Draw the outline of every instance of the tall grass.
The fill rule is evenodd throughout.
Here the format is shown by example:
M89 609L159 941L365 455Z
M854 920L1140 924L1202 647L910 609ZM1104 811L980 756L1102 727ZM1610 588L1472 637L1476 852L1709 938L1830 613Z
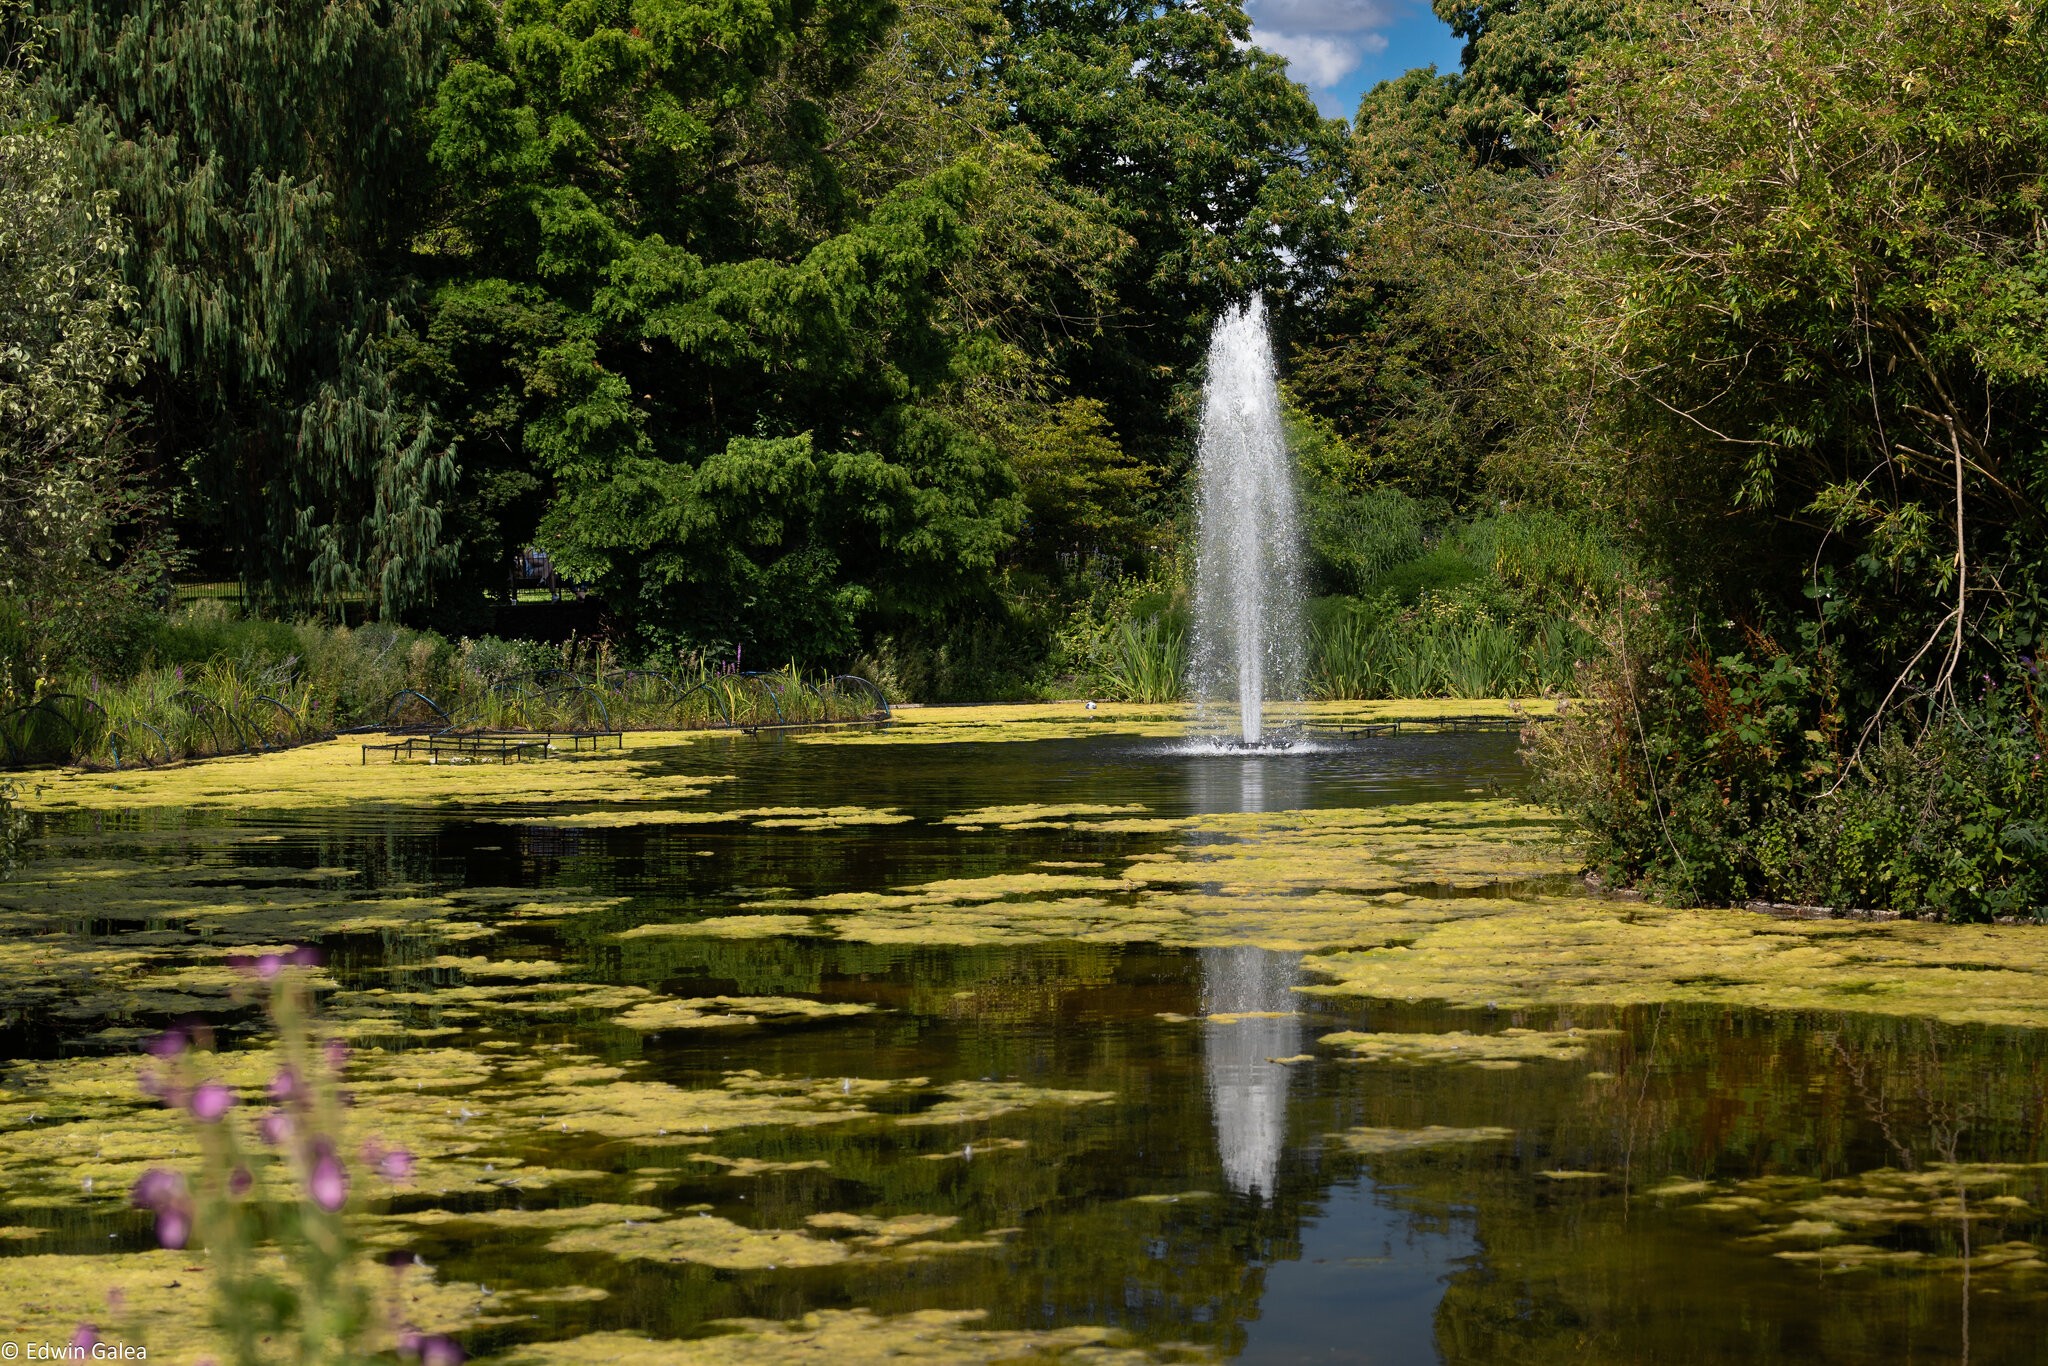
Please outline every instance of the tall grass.
M1491 619L1433 620L1420 613L1381 613L1352 609L1320 613L1311 633L1310 681L1314 696L1329 699L1428 698L1438 697L1470 699L1527 696L1571 691L1577 660L1591 651L1592 641L1568 621L1550 620L1523 632Z
M418 726L432 729L566 731L811 724L869 718L887 707L879 691L859 680L838 679L790 665L767 673L740 673L732 666L692 657L660 667L625 668L603 642L575 642L559 647L484 638L452 644L436 634L380 625L355 628L218 621L212 606L164 633L167 655L119 683L93 678L45 692L45 704L2 721L0 761L77 762L106 768L276 748L353 727ZM184 657L203 646L220 651L201 662Z
M1140 621L1125 621L1113 633L1100 670L1109 695L1118 700L1149 703L1176 701L1182 694L1185 665L1186 627L1171 613L1159 613Z

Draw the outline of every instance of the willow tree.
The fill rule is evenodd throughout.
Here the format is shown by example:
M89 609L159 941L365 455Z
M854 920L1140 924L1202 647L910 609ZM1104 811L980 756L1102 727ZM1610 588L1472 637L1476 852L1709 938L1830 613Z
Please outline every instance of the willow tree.
M203 561L215 554L261 596L293 603L364 598L374 611L400 611L421 599L451 555L441 536L441 500L453 475L452 456L427 419L395 393L384 351L402 328L408 217L424 171L416 115L434 88L457 13L448 0L409 0L373 5L324 0L49 0L31 31L45 58L41 83L51 110L74 127L80 148L135 238L128 270L152 349L142 387L161 487L178 498L188 542Z

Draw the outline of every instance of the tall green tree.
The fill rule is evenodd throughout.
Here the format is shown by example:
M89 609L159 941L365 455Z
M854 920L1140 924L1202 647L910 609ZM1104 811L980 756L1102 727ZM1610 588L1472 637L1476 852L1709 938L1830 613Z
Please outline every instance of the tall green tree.
M312 0L48 0L31 24L46 61L41 84L49 109L75 128L80 149L137 242L127 267L151 350L142 385L160 488L177 495L190 547L230 567L262 595L288 604L363 598L375 612L400 612L424 599L453 556L439 529L453 458L431 422L393 389L385 347L404 330L406 249L425 165L417 115L437 82L458 14L451 0L404 0L378 5Z
M1288 78L1283 60L1249 44L1249 21L1234 0L1002 0L1012 33L994 61L997 76L1018 122L1044 148L1061 191L1095 207L1133 246L1116 264L1109 309L1050 298L1048 311L1083 321L1057 359L1076 394L1099 401L1121 439L1172 487L1188 437L1202 349L1216 311L1260 289L1281 304L1319 287L1333 264L1333 237L1340 225L1341 124L1320 118L1306 90Z
M1610 870L1715 901L1756 895L1974 916L2038 912L2048 885L2048 736L2036 661L2048 619L2048 148L2048 53L2035 16L1992 0L1768 0L1643 12L1633 39L1598 55L1583 87L1594 128L1563 176L1569 240L1559 259L1570 386L1586 398L1554 467L1590 467L1603 504L1651 550L1666 579L1658 611L1620 620L1605 717L1562 732L1552 770Z
M464 443L512 447L548 484L537 534L569 574L590 581L651 639L703 647L742 643L774 657L843 657L877 623L928 618L979 592L1019 519L1012 472L955 406L963 362L950 277L973 253L975 212L999 158L957 159L910 141L945 118L934 89L972 90L976 54L903 29L893 6L861 0L722 10L656 0L588 5L525 0L508 6L440 86L432 117L432 154L446 191L429 243L442 273L421 370L473 418Z
M1573 85L1574 69L1616 25L1616 0L1439 0L1435 10L1465 42L1460 71L1416 70L1372 88L1361 101L1347 150L1348 230L1335 280L1294 320L1291 378L1296 398L1363 452L1377 480L1458 505L1503 492L1554 500L1562 490L1554 479L1528 479L1521 451L1548 426L1560 398L1551 387L1554 316L1548 257L1557 237L1548 178L1583 115Z
M17 72L0 67L0 710L32 696L53 678L111 651L147 580L150 565L121 539L134 523L123 406L116 394L138 375L145 345L132 323L136 299L122 272L127 238L107 199L83 173L73 130L36 117L32 93Z
M2037 98L2048 76L2048 51L2029 17L1989 0L1772 3L1653 15L1641 40L1611 50L1596 67L1598 132L1569 176L1574 230L1571 284L1583 381L1604 395L1600 447L1618 507L1653 536L1707 609L1818 613L1873 708L1904 668L1912 688L1950 688L1966 669L2037 646L2048 610L2043 564L2048 532L2048 253L2041 207L2048 197L2048 115Z

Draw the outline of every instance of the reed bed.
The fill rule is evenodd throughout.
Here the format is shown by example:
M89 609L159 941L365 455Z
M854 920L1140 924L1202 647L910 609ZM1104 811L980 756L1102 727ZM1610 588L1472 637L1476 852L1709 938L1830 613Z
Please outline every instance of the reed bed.
M622 668L603 646L559 649L485 639L452 646L434 635L375 628L347 631L300 630L306 649L266 663L249 654L217 656L197 665L159 663L115 684L93 678L55 691L0 718L0 764L70 762L97 768L133 767L279 748L352 729L564 732L813 725L875 718L888 712L885 694L865 680L804 670L795 665L756 673L695 658L664 668Z

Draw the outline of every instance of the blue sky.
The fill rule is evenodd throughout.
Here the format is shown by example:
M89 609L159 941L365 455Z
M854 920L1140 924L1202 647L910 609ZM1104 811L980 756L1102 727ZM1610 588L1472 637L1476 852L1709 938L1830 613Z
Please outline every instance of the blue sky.
M1461 44L1432 12L1427 0L1247 0L1246 9L1253 21L1254 43L1288 58L1292 76L1311 90L1325 115L1351 118L1365 89L1414 67L1436 65L1439 71L1456 71Z

